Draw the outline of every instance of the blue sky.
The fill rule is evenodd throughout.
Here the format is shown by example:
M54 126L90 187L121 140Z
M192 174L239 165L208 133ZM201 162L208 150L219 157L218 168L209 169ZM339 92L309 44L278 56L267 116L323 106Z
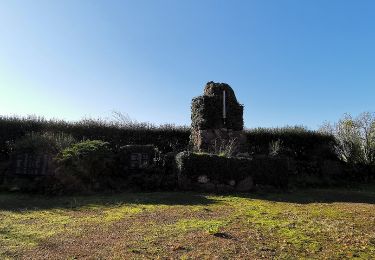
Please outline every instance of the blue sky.
M230 84L236 92L238 100L245 105L245 127L272 127L290 125L304 125L315 130L324 120L335 121L347 112L355 115L363 111L375 111L375 1L323 0L267 0L251 1L191 0L187 1L169 0L102 1L96 0L32 1L2 0L0 6L0 115L34 115L71 120L78 120L84 117L95 117L110 118L112 111L119 111L139 121L158 123L190 124L190 103L192 98L201 94L205 83L211 80Z

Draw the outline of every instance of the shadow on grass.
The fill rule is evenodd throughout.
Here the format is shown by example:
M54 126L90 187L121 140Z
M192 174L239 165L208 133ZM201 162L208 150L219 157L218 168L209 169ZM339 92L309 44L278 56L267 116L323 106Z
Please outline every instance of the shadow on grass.
M363 186L355 188L328 188L324 189L320 188L312 189L310 188L305 190L301 189L291 192L272 192L268 193L264 192L259 192L251 194L237 194L235 195L244 198L254 199L258 199L277 202L284 202L301 204L316 203L333 203L337 202L348 203L358 203L375 204L375 185L369 185Z
M39 195L34 195L11 193L0 193L0 210L16 211L29 210L58 209L76 209L90 205L99 205L114 206L123 204L146 205L208 205L218 203L215 199L210 197L203 193L195 192L151 192L149 193L130 193L108 194L98 194L82 196L72 196L50 197ZM253 193L231 194L217 194L224 196L232 196L251 199L257 199L278 202L284 202L301 204L316 203L331 203L338 202L375 204L375 185L362 186L362 187L347 189L342 188L297 190L292 192L268 192L262 191Z
M79 196L71 196L51 197L39 195L33 195L17 193L0 193L0 210L16 211L29 210L60 209L73 209L91 205L97 205L114 206L123 204L146 205L209 205L217 202L216 200L208 198L202 194L190 192L152 192L148 193L132 193L98 194Z

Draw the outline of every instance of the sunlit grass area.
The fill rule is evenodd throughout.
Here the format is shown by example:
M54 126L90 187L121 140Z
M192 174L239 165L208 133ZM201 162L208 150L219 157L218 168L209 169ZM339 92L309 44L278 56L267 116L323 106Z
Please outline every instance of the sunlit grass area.
M373 187L366 187L359 190L342 190L338 189L297 191L292 193L217 195L175 192L145 193L133 193L71 197L47 197L5 193L0 195L0 258L11 259L45 259L51 257L55 259L96 258L134 259L175 258L179 259L214 258L284 258L343 259L348 258L375 259L375 191Z

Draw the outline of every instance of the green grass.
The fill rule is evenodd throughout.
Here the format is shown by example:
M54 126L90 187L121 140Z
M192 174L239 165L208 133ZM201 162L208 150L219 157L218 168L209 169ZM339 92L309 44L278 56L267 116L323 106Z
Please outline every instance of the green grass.
M4 193L0 195L0 258L9 259L42 259L47 257L63 259L89 258L94 256L98 258L131 259L175 258L186 259L234 258L315 259L375 259L375 188L369 186L354 190L344 190L338 189L297 191L292 193L242 194L223 196L206 194L174 192L144 193L133 193L72 197L47 197Z
M211 220L191 219L180 219L174 226L175 228L180 230L183 232L185 232L193 230L203 230L211 234L214 234L218 232L220 228L226 225L226 221L224 220Z

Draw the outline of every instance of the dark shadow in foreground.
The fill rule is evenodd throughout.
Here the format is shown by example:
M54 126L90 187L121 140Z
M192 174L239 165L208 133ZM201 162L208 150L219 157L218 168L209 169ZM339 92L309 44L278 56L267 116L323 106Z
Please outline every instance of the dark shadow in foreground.
M280 202L285 202L301 204L316 203L333 203L337 202L350 203L358 203L375 204L375 183L370 185L362 185L357 187L347 188L331 188L301 189L291 192L268 192L260 191L253 194L237 194L234 196L239 196L244 198L255 199L260 199L269 201Z
M0 193L0 210L18 211L31 210L38 210L58 208L75 210L88 205L101 205L114 206L124 204L164 205L208 205L218 203L215 199L204 193L194 192L150 192L146 193L127 193L99 194L80 196L70 196L50 197L39 195L35 195L11 193ZM251 199L258 199L276 202L285 202L302 204L315 203L328 203L341 202L360 203L375 204L375 185L368 185L355 188L345 189L341 188L296 190L292 192L272 192L260 191L252 193L219 194L225 196L233 196Z
M52 209L54 208L69 209L75 210L88 205L102 205L113 206L125 204L164 205L207 205L216 203L216 200L207 197L203 194L190 192L150 192L140 193L136 192L132 193L121 193L105 194L101 193L89 195L75 196L55 196L51 197L40 195L34 195L18 193L0 193L0 210L18 211Z

